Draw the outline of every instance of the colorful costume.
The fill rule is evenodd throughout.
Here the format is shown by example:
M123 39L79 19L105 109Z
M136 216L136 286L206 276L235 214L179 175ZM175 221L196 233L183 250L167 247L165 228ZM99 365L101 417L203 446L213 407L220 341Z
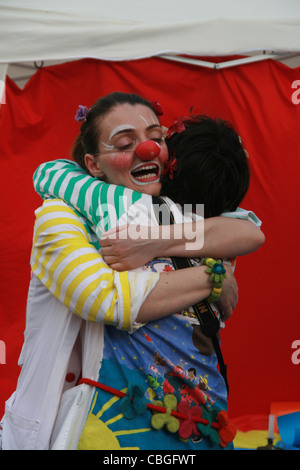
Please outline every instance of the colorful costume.
M57 266L50 273L50 277L57 282L51 291L49 282L45 286L61 301L68 299L70 310L89 320L104 321L105 327L97 323L84 322L85 333L84 338L95 338L89 345L86 340L82 376L99 382L100 390L84 383L76 387L72 387L63 394L61 407L56 406L53 415L58 414L50 445L52 449L77 448L78 440L80 449L189 449L200 450L226 447L230 439L224 438L228 424L221 411L226 409L227 394L224 382L216 367L217 359L212 350L204 354L199 351L197 325L191 309L146 325L134 324L135 315L147 294L154 286L158 276L154 263L163 270L174 269L169 259L150 262L142 273L133 272L126 277L119 273L122 293L125 299L125 285L130 286L130 301L122 303L120 295L113 294L111 298L117 300L110 313L102 313L106 310L101 306L96 313L85 313L82 309L87 303L81 293L72 305L73 295L68 295L60 290L62 272L57 272ZM85 228L91 243L98 248L95 235L116 225L134 221L138 213L140 223L146 225L150 218L155 221L151 196L134 192L128 189L106 184L89 176L73 162L59 160L39 166L34 178L35 187L43 198L58 197L65 201L58 203L67 209L66 203L74 208L77 213L85 217ZM41 239L41 250L49 243L49 260L57 248L52 249L53 238L50 232L49 240ZM240 210L234 216L249 218L259 224L253 213ZM42 270L48 266L48 261L43 262L45 256L42 251L37 257ZM166 412L153 413L149 405L161 406ZM182 222L182 215L177 207L175 211L175 222ZM57 392L60 398L63 391L63 383ZM59 202L48 200L43 206ZM97 346L95 339L102 336L101 340ZM72 275L70 270L65 279ZM123 306L125 315L120 314ZM33 269L37 263L34 257ZM138 300L140 293L146 293ZM183 415L190 418L181 419ZM74 286L74 279L70 284Z
M39 450L54 448L57 438L60 447L76 449L91 401L94 389L86 384L75 386L81 375L97 379L103 351L104 324L112 325L116 328L125 328L130 331L140 307L158 279L158 273L117 273L108 268L96 247L98 243L95 235L78 215L62 201L54 199L46 201L36 212L36 217L31 264L33 273L28 292L25 338L19 362L22 367L16 390L6 403L3 425L2 445L3 449L14 450L32 449Z

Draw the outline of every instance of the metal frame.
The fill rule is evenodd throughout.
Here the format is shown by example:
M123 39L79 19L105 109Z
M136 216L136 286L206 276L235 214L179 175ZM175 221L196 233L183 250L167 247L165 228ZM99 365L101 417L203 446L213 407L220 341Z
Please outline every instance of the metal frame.
M163 54L159 56L164 59L203 67L214 69L223 69L236 66L247 64L270 59L277 60L282 60L294 57L299 56L299 52L284 53L280 53L270 52L263 51L263 53L258 55L249 56L242 58L231 60L225 61L220 63L208 62L208 61L189 58L176 55Z

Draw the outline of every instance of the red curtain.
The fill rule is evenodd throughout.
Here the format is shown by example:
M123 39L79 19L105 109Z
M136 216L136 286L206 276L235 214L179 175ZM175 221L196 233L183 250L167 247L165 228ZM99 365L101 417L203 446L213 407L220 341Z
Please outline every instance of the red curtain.
M143 60L120 62L108 62L93 60L82 60L39 69L22 91L8 77L6 88L6 102L0 109L1 229L1 259L0 282L1 296L0 329L1 352L0 363L0 417L3 411L5 401L15 388L19 370L17 362L23 340L27 292L30 275L29 261L35 210L42 202L32 187L32 173L41 162L57 158L68 158L73 141L80 128L74 117L79 104L89 106L100 96L116 90L135 92L160 102L164 111L161 122L167 126L179 115L188 113L193 105L194 111L214 117L219 116L232 122L238 131L250 156L251 185L242 207L253 210L263 221L262 228L266 236L266 244L255 253L239 259L236 274L239 285L239 304L224 332L222 342L224 356L228 366L230 386L229 410L232 417L250 414L268 414L271 401L299 401L300 365L293 359L293 342L300 339L300 319L297 303L299 267L298 228L297 224L299 197L298 180L300 167L299 150L299 126L300 108L295 82L300 76L300 71L272 61L267 61L220 70L209 69L153 58Z

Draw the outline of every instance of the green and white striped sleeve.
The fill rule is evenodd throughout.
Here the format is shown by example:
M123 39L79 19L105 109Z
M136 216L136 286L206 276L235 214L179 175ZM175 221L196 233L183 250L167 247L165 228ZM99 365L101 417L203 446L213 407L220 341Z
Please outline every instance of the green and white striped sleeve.
M75 314L86 320L115 326L128 331L132 331L136 317L142 304L155 285L159 278L158 273L142 272L115 272L107 266L98 250L90 242L90 236L83 222L74 211L65 203L58 199L45 200L41 207L37 210L31 259L32 272L54 296Z
M34 175L33 179L35 189L43 199L53 197L62 199L84 217L94 233L100 238L102 233L117 225L119 221L123 224L134 222L143 225L156 225L157 223L153 209L151 196L136 192L128 188L105 183L91 176L76 163L70 160L60 159L45 163L39 166ZM260 228L262 223L253 211L238 208L233 212L228 212L221 214L223 216L242 219L251 221ZM169 204L175 204L167 198Z
M40 165L34 174L33 179L34 187L43 199L50 198L60 198L77 211L84 217L91 228L97 235L100 239L102 232L116 226L120 218L128 213L130 207L137 203L141 206L148 207L151 213L151 198L147 195L139 193L124 187L106 183L90 175L85 171L76 163L70 160L61 159L45 163Z
M239 207L233 212L226 212L221 214L222 216L240 219L252 221L259 229L261 227L262 223L262 222L256 215L253 211L245 209Z

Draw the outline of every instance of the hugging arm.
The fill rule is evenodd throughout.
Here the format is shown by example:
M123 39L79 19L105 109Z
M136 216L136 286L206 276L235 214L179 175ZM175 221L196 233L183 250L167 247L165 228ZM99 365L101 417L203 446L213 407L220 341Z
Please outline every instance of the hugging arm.
M199 257L229 258L248 254L258 249L264 242L264 235L261 231L252 221L221 216L207 219L203 221L165 226L149 227L145 226L139 227L134 230L134 226L124 226L113 228L102 235L100 242L102 247L101 251L106 261L113 269L122 270L133 269L145 264L153 258L162 256Z
M60 200L47 200L36 213L36 219L31 264L33 275L37 277L51 293L71 311L84 320L116 326L118 328L131 331L137 321L143 323L173 314L194 303L207 298L213 287L204 266L173 272L159 274L150 272L125 272L119 273L109 268L98 251L90 242L88 232L82 221L73 210Z
M151 213L152 201L151 196L134 192L129 189L107 184L90 176L74 162L67 160L56 160L40 165L34 175L34 187L43 199L51 197L58 197L82 215L90 229L101 236L102 231L116 225L121 214L125 212L126 207L133 207L138 201L140 205L147 213ZM229 317L237 302L237 285L233 276L229 274L231 280L229 290L229 280L225 280L222 296L227 307ZM142 314L147 315L148 303L144 303ZM98 314L95 312L85 314L93 318ZM171 243L172 238L162 240L168 245ZM178 280L183 275L172 273ZM147 254L147 262L155 256ZM103 250L114 248L106 244ZM174 232L175 245L179 243ZM132 251L137 253L135 242ZM140 260L136 266L143 264ZM124 266L117 270L125 270ZM154 302L154 309L158 304ZM193 277L191 288L195 279ZM140 317L138 321L144 321ZM150 247L155 246L150 243ZM136 275L132 273L130 277ZM177 246L176 250L181 249ZM123 202L127 201L127 205Z
M101 238L103 232L111 229L101 241L102 247L102 253L106 261L112 268L120 271L137 268L154 258L160 256L182 256L195 257L212 256L216 258L232 257L250 253L258 249L264 241L264 234L258 229L254 214L250 222L248 211L241 211L236 214L232 212L231 217L215 217L201 221L170 226L151 226L151 234L149 228L153 215L152 200L151 196L133 191L127 188L107 184L91 176L74 162L67 160L56 160L40 165L36 171L33 178L35 190L44 198L51 197L57 197L63 200L81 214L94 232ZM141 236L128 237L125 232L129 228L119 224L129 222L134 232L134 223L142 224L135 233L139 232ZM141 215L136 222L137 206Z

